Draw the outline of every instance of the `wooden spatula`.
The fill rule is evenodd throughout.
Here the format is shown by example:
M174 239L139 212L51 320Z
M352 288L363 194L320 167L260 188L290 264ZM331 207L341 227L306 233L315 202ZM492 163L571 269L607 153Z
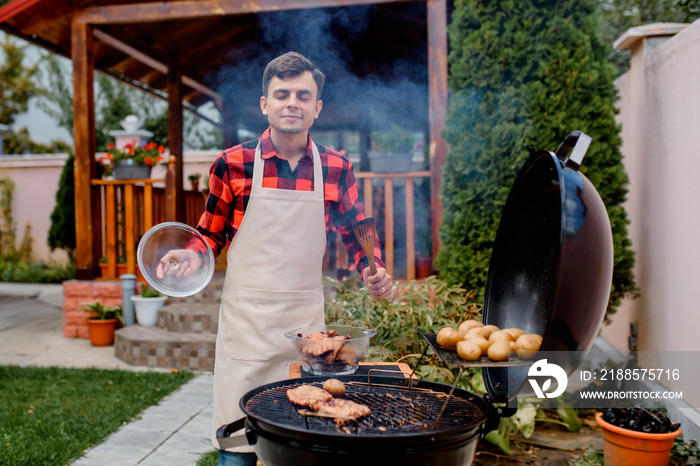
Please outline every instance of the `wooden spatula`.
M369 261L370 272L373 276L377 271L375 260L374 251L375 247L376 227L374 217L368 217L353 224L353 230L357 239L365 253Z

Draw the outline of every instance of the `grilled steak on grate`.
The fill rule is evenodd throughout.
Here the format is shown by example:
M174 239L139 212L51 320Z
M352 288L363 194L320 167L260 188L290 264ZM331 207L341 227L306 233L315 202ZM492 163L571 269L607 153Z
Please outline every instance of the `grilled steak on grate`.
M316 400L312 402L309 407L316 412L320 414L326 414L339 417L356 419L370 414L370 408L364 405L346 399L338 398L334 398L326 401L320 401Z
M334 397L328 392L320 388L305 384L302 385L293 389L287 390L287 397L291 403L303 406L310 407L312 403L320 401L329 401Z

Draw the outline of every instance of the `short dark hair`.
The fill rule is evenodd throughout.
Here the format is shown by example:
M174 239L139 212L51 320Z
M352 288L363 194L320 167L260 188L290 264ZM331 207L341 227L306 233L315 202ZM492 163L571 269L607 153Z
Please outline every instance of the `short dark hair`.
M263 74L262 87L262 95L266 98L270 81L275 77L284 80L290 77L295 77L307 71L311 72L318 88L317 95L317 100L320 100L323 86L325 81L325 76L313 61L310 60L301 54L296 52L288 52L270 61L266 67Z

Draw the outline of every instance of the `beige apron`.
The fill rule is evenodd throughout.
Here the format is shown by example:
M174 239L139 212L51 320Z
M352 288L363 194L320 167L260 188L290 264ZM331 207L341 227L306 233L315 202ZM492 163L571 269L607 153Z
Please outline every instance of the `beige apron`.
M239 407L240 398L252 389L265 384L289 378L289 365L297 361L289 340L282 334L296 328L324 323L322 276L322 263L326 242L322 167L317 147L313 142L314 191L303 191L262 188L264 162L259 142L255 155L251 195L241 224L229 248L227 259L228 264L220 308L216 346L214 391L213 444L218 448L215 436L216 429L244 417ZM246 445L228 450L239 452L254 452L253 447Z

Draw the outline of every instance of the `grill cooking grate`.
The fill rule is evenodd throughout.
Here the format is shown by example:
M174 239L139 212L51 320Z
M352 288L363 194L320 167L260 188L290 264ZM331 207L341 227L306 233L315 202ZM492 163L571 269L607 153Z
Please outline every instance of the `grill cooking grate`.
M345 382L346 392L345 398L370 407L371 414L356 421L346 421L344 427L338 427L332 418L302 415L299 411L306 408L292 404L287 398L286 392L303 384L299 383L276 387L260 392L247 401L246 410L261 421L273 423L290 428L299 428L325 433L337 431L341 433L375 435L423 433L429 430L446 431L473 425L483 420L485 413L471 398L451 397L436 426L435 424L448 396L447 394L430 390L380 387L359 382ZM320 388L322 383L310 383Z

